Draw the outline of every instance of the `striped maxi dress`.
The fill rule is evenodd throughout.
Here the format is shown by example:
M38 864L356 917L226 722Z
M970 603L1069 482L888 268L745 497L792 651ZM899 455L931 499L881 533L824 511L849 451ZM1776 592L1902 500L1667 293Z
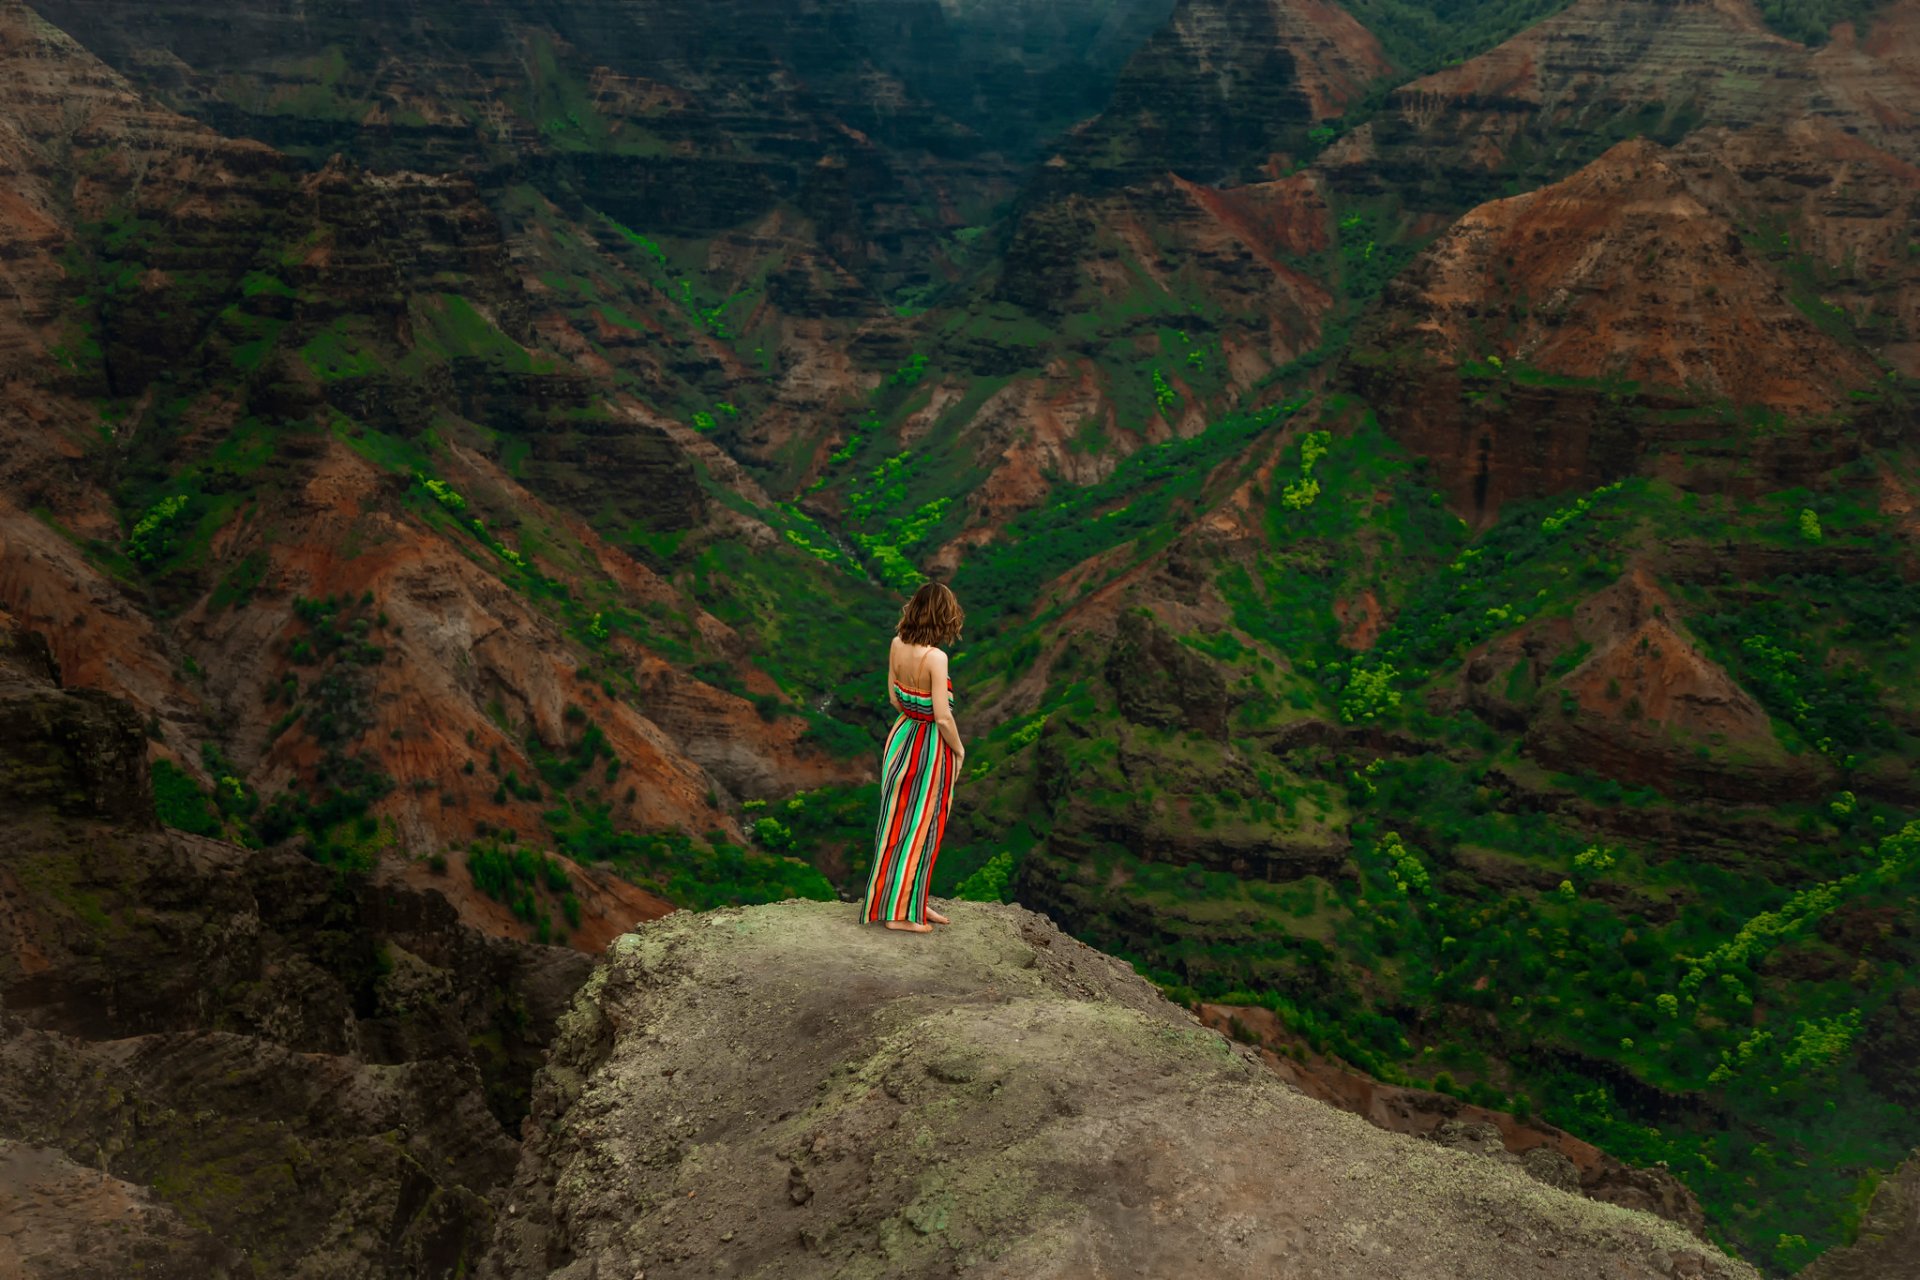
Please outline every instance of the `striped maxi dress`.
M887 739L883 753L879 815L876 827L875 854L863 906L864 923L906 922L923 923L931 872L947 820L955 774L953 751L942 740L934 723L932 692L913 690L895 682L904 712Z

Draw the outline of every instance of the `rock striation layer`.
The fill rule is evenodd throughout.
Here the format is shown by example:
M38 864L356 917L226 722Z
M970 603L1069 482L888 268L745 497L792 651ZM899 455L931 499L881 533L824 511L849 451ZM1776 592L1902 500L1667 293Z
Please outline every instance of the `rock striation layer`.
M1292 1091L1256 1060L1166 1002L1122 964L1065 937L1043 917L1006 905L951 904L956 925L930 938L863 929L845 904L792 903L667 917L618 940L565 1017L537 1089L526 1145L488 1277L690 1276L967 1275L1021 1277L1203 1275L1329 1277L1748 1277L1754 1275L1669 1222L1557 1192L1506 1166L1386 1133Z

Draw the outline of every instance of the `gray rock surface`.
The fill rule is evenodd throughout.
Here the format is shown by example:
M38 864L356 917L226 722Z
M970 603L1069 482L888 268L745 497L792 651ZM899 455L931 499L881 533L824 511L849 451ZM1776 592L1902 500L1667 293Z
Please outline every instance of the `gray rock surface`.
M862 928L845 904L793 903L665 917L617 940L563 1019L547 1066L537 1079L524 1151L482 1273L494 1279L718 1276L1099 1276L1396 1277L1406 1280L1755 1276L1667 1221L1557 1192L1509 1166L1391 1134L1294 1092L1247 1054L1165 1001L1123 964L1061 935L1045 918L1013 906L949 903L955 926L926 937Z
M1920 1151L1881 1182L1872 1198L1853 1244L1829 1251L1800 1273L1800 1280L1909 1280L1920 1273Z

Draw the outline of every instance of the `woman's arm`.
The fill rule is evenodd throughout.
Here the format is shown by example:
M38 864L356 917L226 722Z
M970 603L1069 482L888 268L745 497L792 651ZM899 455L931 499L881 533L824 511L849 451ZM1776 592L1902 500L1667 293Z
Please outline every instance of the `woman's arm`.
M965 751L952 713L948 690L948 657L942 650L934 649L929 657L929 667L933 716L937 731L956 758L956 768L964 761Z
M897 636L890 642L885 669L887 699L898 714L904 715L904 709L899 698L893 673L893 656L900 642Z

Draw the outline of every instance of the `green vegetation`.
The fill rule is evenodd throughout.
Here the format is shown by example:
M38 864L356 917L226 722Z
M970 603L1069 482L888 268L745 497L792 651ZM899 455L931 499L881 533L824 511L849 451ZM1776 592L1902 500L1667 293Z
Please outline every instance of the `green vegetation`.
M1042 584L1086 559L1131 541L1140 555L1161 547L1178 531L1177 511L1197 497L1210 472L1297 408L1297 404L1229 417L1192 439L1170 441L1144 449L1122 462L1105 482L1065 493L1048 506L1012 518L1000 538L964 561L952 584L967 604L970 617L987 629L1002 625L1000 620L1011 611L1031 609L1040 599Z
M1887 0L1758 0L1757 6L1770 27L1781 34L1809 45L1821 45L1827 42L1832 27L1842 22L1852 22L1860 26L1886 6Z
M159 820L166 826L204 836L218 836L222 830L219 816L211 802L192 777L170 760L162 759L154 763L151 773L155 805Z
M1013 854L1007 850L996 854L984 865L959 883L952 895L960 900L991 902L1006 900L1010 879L1013 869Z
M127 545L128 554L135 562L148 567L154 566L167 558L173 548L175 534L190 503L187 495L174 495L161 501L143 515L129 534Z
M349 320L341 319L313 336L300 349L300 356L320 379L328 382L365 376L379 372L382 366L368 339L356 333Z
M699 910L720 906L770 902L796 897L831 901L836 894L822 873L797 858L764 855L743 849L712 833L702 840L682 833L635 834L614 829L608 807L588 804L551 810L546 819L559 849L577 862L610 862L625 877L681 906Z
M527 744L528 757L545 783L557 791L567 791L604 760L610 767L604 775L609 782L617 772L619 762L600 727L588 720L579 707L569 706L565 717L571 739L562 749L551 748L536 736L529 737Z
M1466 4L1458 0L1342 0L1342 4L1378 37L1389 54L1403 71L1413 76L1475 56L1565 8L1572 0L1475 0Z
M1312 505L1320 492L1320 485L1313 475L1314 467L1328 450L1331 437L1329 431L1311 431L1301 437L1299 479L1286 485L1280 495L1281 505L1291 510L1298 510Z
M475 886L489 897L509 906L516 918L534 927L535 940L542 943L554 942L580 926L583 909L564 867L550 855L497 840L473 847L467 854L468 871ZM549 901L557 906L565 927L556 925L548 909Z

